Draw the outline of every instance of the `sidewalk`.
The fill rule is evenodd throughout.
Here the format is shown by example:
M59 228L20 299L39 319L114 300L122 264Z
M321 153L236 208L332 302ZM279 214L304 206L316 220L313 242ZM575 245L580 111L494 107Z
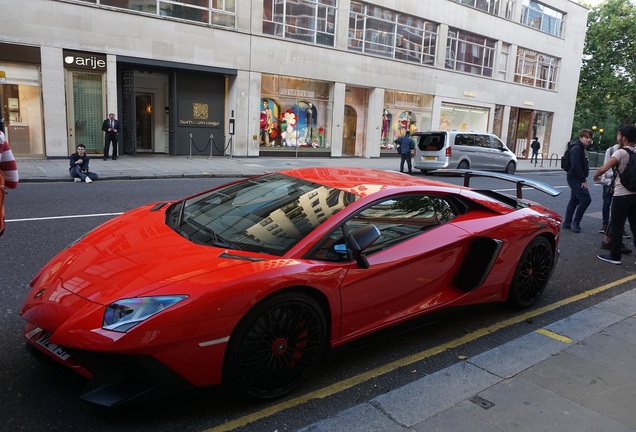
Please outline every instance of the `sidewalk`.
M90 169L99 174L101 180L141 179L148 178L246 177L272 171L310 166L344 166L374 168L388 170L398 170L400 161L398 157L360 158L350 157L335 158L327 157L291 158L269 157L247 158L234 158L219 156L209 158L201 156L190 159L185 156L153 155L121 156L116 160L103 161L99 156L91 156ZM20 181L25 182L60 181L72 181L68 172L68 159L17 159ZM554 160L550 169L548 160L535 165L527 160L518 160L517 173L559 170Z
M438 372L302 429L301 432L361 432L380 431L457 432L536 431L619 432L636 431L636 290L632 290L534 332Z
M636 290L632 290L515 340L471 358L304 428L301 432L364 432L423 431L474 432L519 431L636 432ZM123 156L115 161L92 157L91 168L104 180L155 178L244 177L272 171L309 166L348 166L395 170L399 169L399 159L391 157L369 159L357 158L261 158L197 157L192 159L182 156L153 155ZM21 182L70 181L67 159L17 159ZM519 160L517 173L561 171L556 162L533 165L527 160Z

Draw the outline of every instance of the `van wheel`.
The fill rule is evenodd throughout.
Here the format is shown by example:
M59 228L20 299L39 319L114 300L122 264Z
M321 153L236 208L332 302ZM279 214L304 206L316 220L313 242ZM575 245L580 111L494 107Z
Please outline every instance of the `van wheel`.
M505 171L507 174L514 175L516 170L516 164L512 161L510 161L507 165Z
M458 168L459 169L469 169L470 167L469 161L463 160L459 163Z

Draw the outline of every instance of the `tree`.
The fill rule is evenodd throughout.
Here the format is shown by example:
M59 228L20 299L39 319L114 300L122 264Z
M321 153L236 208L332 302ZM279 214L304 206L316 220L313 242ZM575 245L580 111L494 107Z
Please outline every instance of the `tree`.
M583 60L579 84L575 118L573 131L583 128L588 128L593 124L604 128L606 136L613 137L620 125L633 124L636 120L636 110L634 106L636 99L636 24L636 6L629 0L605 0L598 6L591 9L588 18Z

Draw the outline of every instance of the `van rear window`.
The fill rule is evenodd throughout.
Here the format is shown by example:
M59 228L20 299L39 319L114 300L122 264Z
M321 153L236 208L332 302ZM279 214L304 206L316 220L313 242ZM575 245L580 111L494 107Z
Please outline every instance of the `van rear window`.
M416 140L416 147L421 151L441 151L444 147L446 134L442 133L433 133L431 134L424 134L412 137Z

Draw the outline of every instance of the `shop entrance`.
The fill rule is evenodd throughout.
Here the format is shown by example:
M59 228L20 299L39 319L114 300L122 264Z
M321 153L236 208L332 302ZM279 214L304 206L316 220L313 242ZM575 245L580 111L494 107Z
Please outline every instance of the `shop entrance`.
M357 114L354 108L346 104L345 109L344 123L343 134L343 154L347 156L355 156L356 142Z
M152 116L153 108L153 95L150 93L137 93L135 98L136 116L137 127L136 128L136 148L137 152L149 152L153 150L152 146L153 140L153 120Z
M104 144L103 133L101 129L102 122L106 117L104 73L92 73L67 70L67 81L72 84L67 86L67 114L69 153L74 152L76 145L83 144L88 154L102 153Z

